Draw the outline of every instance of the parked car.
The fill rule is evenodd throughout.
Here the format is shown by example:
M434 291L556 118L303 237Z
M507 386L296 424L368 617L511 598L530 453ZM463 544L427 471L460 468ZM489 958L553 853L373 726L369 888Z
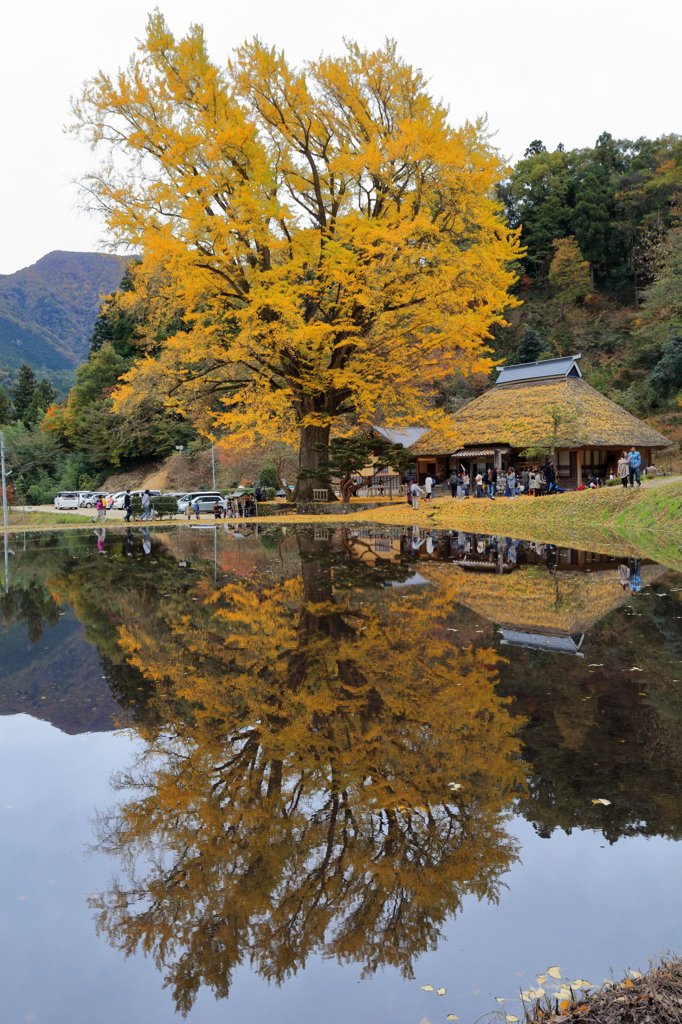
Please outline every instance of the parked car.
M124 507L124 503L125 491L120 491L113 494L113 501L112 508L122 510Z
M195 499L199 499L199 507L200 511L208 512L213 510L214 505L216 501L220 501L221 507L225 508L225 503L224 499L220 493L215 492L188 492L178 499L178 511L184 513L189 505L193 503Z
M69 492L59 492L54 499L54 505L55 509L77 509L79 506L79 493L74 491Z
M87 499L93 492L89 490L83 490L76 492L79 497L79 506L82 507Z
M109 492L101 491L97 491L95 492L81 492L87 495L78 502L81 507L94 508L99 498L103 500L108 496Z

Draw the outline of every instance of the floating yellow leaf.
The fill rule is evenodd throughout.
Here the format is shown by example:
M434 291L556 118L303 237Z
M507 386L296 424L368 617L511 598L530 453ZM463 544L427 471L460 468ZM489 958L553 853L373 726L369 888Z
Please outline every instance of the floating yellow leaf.
M561 974L559 966L553 966L548 969L547 974L552 977L556 979L561 979Z
M623 987L628 988L634 988L633 983L630 979L626 979L623 983Z
M519 1020L520 1019L516 1016L512 1015L507 1015L506 1014L505 1019L510 1024L516 1024Z
M642 973L637 971L631 970L630 973L633 978L638 979L642 977Z
M594 804L600 804L605 806L609 806L611 803L611 801L603 798L598 798L591 801Z
M560 1004L560 1009L562 1012L567 1010L570 1006L571 1004L571 1000L569 999L564 999Z
M543 985L546 980L547 976L546 974L544 975L538 975L537 974L536 979L539 985Z
M496 1001L501 1004L505 1002L507 998L503 997L495 997Z
M425 991L429 992L434 991L434 989L432 985L428 984L429 985L421 986L421 987L423 991Z
M458 1020L458 1017L453 1014L448 1014L446 1019L449 1020L454 1021Z
M440 988L436 990L437 996L441 996L445 995L447 990L444 988Z

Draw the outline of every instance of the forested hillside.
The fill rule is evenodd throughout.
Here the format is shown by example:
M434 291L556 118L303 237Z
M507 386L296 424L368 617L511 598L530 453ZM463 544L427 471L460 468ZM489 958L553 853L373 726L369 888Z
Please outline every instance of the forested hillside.
M639 417L654 418L666 436L681 437L679 401L682 385L682 138L673 134L656 139L617 140L604 132L592 147L567 151L560 145L552 152L535 139L498 189L510 227L519 228L526 252L518 265L518 282L513 291L523 304L506 312L509 326L494 329L494 354L508 363L582 352L581 370L590 384ZM491 384L486 376L465 380L455 373L441 395L440 403L453 409Z
M89 341L103 296L117 290L125 269L126 260L116 256L94 253L55 251L43 257L31 266L9 275L0 276L0 367L13 371L25 362L36 370L72 370L87 357Z
M604 132L592 148L549 152L540 141L533 142L500 189L510 226L521 227L526 250L517 291L524 304L510 313L511 327L497 332L496 351L506 358L520 356L554 355L583 352L582 371L592 385L639 417L662 417L668 432L679 423L679 396L682 385L682 137L672 135L653 140L616 140Z

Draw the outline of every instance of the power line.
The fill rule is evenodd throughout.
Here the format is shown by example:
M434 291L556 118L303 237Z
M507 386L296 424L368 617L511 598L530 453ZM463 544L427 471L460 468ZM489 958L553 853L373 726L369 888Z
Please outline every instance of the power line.
M41 456L46 459L51 457L58 458L99 458L101 457L109 459L113 457L142 454L148 452L158 452L178 447L173 443L169 443L160 447L153 447L137 449L125 451L96 453L55 451L47 452L42 449L35 449L6 445L6 453L13 452L18 455L31 454Z

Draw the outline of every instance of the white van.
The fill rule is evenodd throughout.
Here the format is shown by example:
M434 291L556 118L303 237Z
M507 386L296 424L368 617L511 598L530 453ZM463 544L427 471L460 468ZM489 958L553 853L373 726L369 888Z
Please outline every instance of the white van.
M63 510L66 509L77 509L79 506L79 501L80 497L79 492L71 491L66 492L59 492L54 499L54 505L55 509Z

